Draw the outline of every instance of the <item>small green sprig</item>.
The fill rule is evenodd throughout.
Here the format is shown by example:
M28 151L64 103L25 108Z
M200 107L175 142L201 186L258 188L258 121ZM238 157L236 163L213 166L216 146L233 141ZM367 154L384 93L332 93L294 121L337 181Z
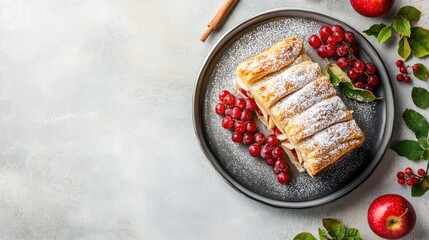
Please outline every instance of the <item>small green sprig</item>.
M399 155L413 161L427 161L425 176L420 178L418 183L413 185L411 189L411 195L414 197L423 196L429 189L429 175L427 170L429 167L429 144L428 140L429 124L423 115L412 109L406 109L403 114L402 117L406 124L415 134L417 140L402 140L395 143L391 148ZM414 87L411 94L413 101L418 108L426 109L429 107L429 93L425 88Z
M346 229L344 225L338 220L330 218L324 218L323 221L323 225L325 229L321 228L318 229L319 236L320 240L334 240L332 239L339 240L362 240L359 230L354 228L350 228ZM294 237L293 240L317 240L311 233L307 232L302 232Z

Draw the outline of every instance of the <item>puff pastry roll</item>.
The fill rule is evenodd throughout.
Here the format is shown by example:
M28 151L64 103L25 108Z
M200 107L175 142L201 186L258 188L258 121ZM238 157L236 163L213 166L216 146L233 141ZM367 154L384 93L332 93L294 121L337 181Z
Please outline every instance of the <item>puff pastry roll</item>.
M300 55L304 48L302 41L296 37L291 37L291 38L283 40L277 43L268 49L261 53L243 62L238 66L237 71L237 76L245 82L247 83L251 83L269 74L277 71L287 66L294 61L297 56Z
M330 126L335 123L344 121L352 119L352 111L348 110L346 106L343 102L338 96L334 96L334 97L324 100L316 104L299 115L293 118L287 126L286 125L285 131L289 138L290 142L296 143Z

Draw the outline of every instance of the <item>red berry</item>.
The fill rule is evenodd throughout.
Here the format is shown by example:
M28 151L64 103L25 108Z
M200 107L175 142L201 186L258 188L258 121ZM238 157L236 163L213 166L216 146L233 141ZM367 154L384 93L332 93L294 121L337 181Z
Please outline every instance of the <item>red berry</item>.
M335 32L343 32L344 34L345 31L343 27L339 25L334 25L332 26L332 30L335 34Z
M354 62L355 64L356 60L353 56L352 58L348 59L348 66L352 68L354 67Z
M245 132L246 130L246 124L242 121L236 121L234 124L234 128L235 132L240 133L240 134Z
M241 108L241 109L245 108L246 104L246 103L245 99L241 98L237 98L235 104L235 106Z
M327 58L328 57L327 50L327 45L321 45L317 48L317 52L319 56L323 58Z
M364 83L366 83L368 79L368 76L365 74L360 74L357 79L357 81Z
M231 116L236 119L240 119L241 118L242 110L238 107L233 107L232 110Z
M218 103L215 108L216 113L220 115L225 115L225 111L226 109L225 105L222 103Z
M412 178L413 182L413 185L419 183L419 178L418 177L414 177Z
M350 48L351 53L355 56L358 54L359 49L357 45L351 45Z
M414 184L413 178L410 178L406 180L406 184L409 186L415 185Z
M404 183L405 185L405 179L401 178L397 180L399 184L403 185Z
M263 146L260 153L261 157L265 159L268 159L273 157L272 152L272 148L271 148L267 146Z
M285 161L282 159L278 159L278 161L276 161L275 166L282 170L285 170L286 172L289 171L289 168Z
M335 36L336 37L338 42L342 42L340 41L344 40L345 33L343 32L345 31L340 32L338 31L334 31L332 35L333 36Z
M327 38L327 43L333 46L334 46L336 45L338 41L336 36L332 35Z
M344 57L342 57L337 60L337 64L341 69L342 67L342 69L347 67L348 63L348 60Z
M354 63L354 68L356 72L360 73L364 71L365 70L365 66L364 62L363 62L359 60Z
M234 106L235 104L235 96L231 94L229 94L225 96L224 101L227 106Z
M257 128L255 123L253 122L249 122L247 123L246 124L246 130L248 133L252 133L256 132Z
M345 37L346 42L350 43L354 42L355 38L355 34L354 33L350 31L346 31L345 34L344 39Z
M266 141L267 139L267 145L271 147L275 147L279 145L280 143L280 142L276 136L272 134L270 134L269 136L268 134Z
M314 34L310 36L308 40L309 45L314 48L316 48L320 46L321 42L320 38L316 35Z
M376 66L372 63L368 63L366 64L365 65L365 72L369 75L373 75L375 74L377 70Z
M412 71L415 72L416 72L420 70L420 68L416 63L414 66L413 64Z
M335 49L334 45L328 44L326 46L326 51L327 57L333 57L335 53Z
M399 83L400 82L404 81L405 77L403 74L398 74L396 75L396 79Z
M283 134L282 133L276 126L273 131L276 136Z
M396 62L396 66L399 68L404 66L404 62L401 60L397 60Z
M412 169L409 167L407 167L404 171L405 174L410 175L413 173Z
M252 99L248 98L247 100L246 98L246 109L250 111L254 111L257 110L257 106L255 101Z
M411 77L409 76L405 76L404 81L406 83L410 83L411 81Z
M332 30L329 26L325 25L323 26L319 29L319 33L323 42L326 42L327 38L331 35L332 35Z
M240 118L243 121L250 121L252 116L252 112L248 110L244 110L241 115Z
M254 143L254 138L253 134L247 132L245 133L244 134L243 139L243 143L247 145L250 145Z
M226 117L222 119L222 126L226 129L230 129L232 128L234 124L234 120L229 116L226 116Z
M400 69L399 69L401 73L405 73L403 74L407 73L407 68L405 67L400 67Z
M358 74L354 69L350 69L347 73L347 75L351 80L355 80L358 76Z
M256 143L255 143L249 146L249 154L254 157L258 157L260 155L261 149L261 145Z
M278 182L283 185L287 184L289 182L290 178L288 174L281 172L283 173L279 173L277 177Z
M264 144L265 142L265 135L262 133L259 132L255 134L254 137L255 142L259 144Z
M283 148L279 146L275 147L274 147L272 151L272 153L273 157L280 158L282 158L285 154L285 152Z
M225 111L225 116L232 116L232 108L227 108Z
M276 161L276 158L271 158L267 159L264 159L267 165L271 166L275 166L274 165Z
M423 169L418 169L417 174L420 176L424 176L425 174L425 170Z
M370 91L372 92L373 90L372 86L366 84L364 87L365 90Z
M336 50L336 53L340 56L346 56L349 52L347 47L343 45L339 46L338 46Z
M405 177L405 173L403 172L398 172L397 174L397 178L402 179L406 178Z
M361 82L355 82L353 85L357 88L363 89L364 88L364 84Z
M223 102L225 97L231 93L227 90L222 90L219 94L219 100Z
M243 139L243 135L242 133L234 132L232 135L232 141L236 143L238 143L242 141Z
M371 75L373 76L369 76L367 82L368 80L368 85L373 86L377 86L379 82L379 80L377 76L375 75Z

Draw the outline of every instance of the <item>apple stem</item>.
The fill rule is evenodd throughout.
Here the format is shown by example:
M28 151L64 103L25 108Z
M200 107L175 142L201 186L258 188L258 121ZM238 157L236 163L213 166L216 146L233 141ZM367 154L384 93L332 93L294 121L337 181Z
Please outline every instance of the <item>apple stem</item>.
M395 223L397 221L406 214L407 214L409 210L407 207L404 212L398 217L396 219L392 220L392 223Z

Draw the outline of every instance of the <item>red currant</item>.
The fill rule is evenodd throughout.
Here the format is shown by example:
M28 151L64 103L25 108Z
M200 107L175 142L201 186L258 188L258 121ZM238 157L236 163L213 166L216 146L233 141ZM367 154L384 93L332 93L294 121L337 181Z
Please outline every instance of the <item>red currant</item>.
M358 74L354 69L350 69L347 73L347 75L351 80L355 80L358 76Z
M347 47L343 45L339 46L338 46L336 50L337 55L342 56L346 56L349 52Z
M245 132L246 130L246 124L242 121L236 121L234 124L234 128L235 132L240 133L240 134Z
M279 146L275 147L274 147L272 151L272 153L273 157L282 158L285 154L285 152L283 148Z
M365 74L360 74L357 80L359 82L366 83L368 79L368 76Z
M241 118L242 110L238 107L233 107L232 110L231 116L235 119L239 119Z
M336 36L332 35L327 38L327 43L333 46L334 46L336 45L338 41Z
M354 67L354 62L355 64L356 60L353 56L353 58L348 59L348 66L352 68Z
M415 72L416 72L420 70L420 69L419 65L415 64L414 66L413 64L412 71Z
M342 42L340 41L344 40L344 35L345 37L344 31L340 32L341 31L334 31L332 35L333 36L335 36L336 37L338 42Z
M272 152L272 148L271 148L267 146L263 146L260 153L261 157L265 159L268 159L273 157Z
M333 57L335 53L335 49L334 45L328 44L326 46L326 51L327 57Z
M405 177L405 173L400 171L400 172L397 173L397 178L402 179L406 178Z
M243 143L247 145L250 145L254 143L254 138L253 134L247 132L245 133L244 134L243 139Z
M341 69L342 67L342 69L347 67L348 63L348 62L347 58L343 57L342 57L337 60L337 64Z
M261 145L256 143L253 143L253 144L249 146L249 154L254 157L259 157L261 150Z
M413 173L412 169L409 167L407 167L404 171L405 174L410 175Z
M259 144L264 144L265 142L265 135L262 133L259 132L255 134L254 137L255 142Z
M399 184L403 185L404 183L405 185L405 179L401 178L397 180Z
M409 76L405 76L404 81L406 83L410 83L411 81L411 77Z
M354 70L359 73L363 72L365 70L365 66L364 62L363 62L359 60L355 62L354 65Z
M222 103L218 103L215 108L216 113L219 115L225 115L225 112L226 108L224 104Z
M230 116L226 116L226 117L222 119L222 125L225 129L229 129L233 128L234 122L234 121Z
M373 92L371 91L373 91L373 87L367 84L364 86L364 88L365 90Z
M366 63L365 66L365 72L369 75L373 75L375 74L377 70L376 66L372 63Z
M271 147L275 147L279 145L280 143L280 142L275 135L271 134L269 136L268 134L266 141L267 139L267 145Z
M401 73L402 73L406 74L407 72L407 68L405 67L400 67L400 69L399 69Z
M257 106L255 101L252 99L248 98L247 100L246 98L246 109L250 111L254 111L257 110Z
M290 178L288 174L283 172L281 173L279 173L277 177L278 182L283 185L287 184L290 180Z
M320 46L321 42L320 37L314 34L310 36L308 40L309 45L314 48L316 48Z
M219 100L223 102L226 96L230 94L231 93L227 90L222 90L219 94Z
M359 49L357 45L351 45L350 48L351 53L356 56L358 53Z
M250 121L252 116L252 112L248 110L244 110L241 115L240 118L243 121Z
M363 89L364 88L364 84L361 82L355 82L353 85L357 88Z
M332 35L332 30L329 26L325 25L323 26L319 29L319 33L323 42L326 42L328 37L331 35Z
M232 135L232 141L236 143L238 143L242 141L243 139L243 135L242 133L234 132Z
M274 169L273 169L276 174L279 174L281 172L288 172L289 170L289 168L285 161L282 159L278 159L275 163Z
M405 77L403 74L398 74L396 75L396 79L399 83L400 82L404 81Z
M237 98L235 104L235 106L241 108L241 109L245 108L246 104L246 103L245 99L241 98Z
M273 131L276 136L283 134L282 133L276 126Z
M414 184L413 178L410 178L406 180L406 184L409 186L413 186Z
M418 177L414 177L412 178L413 182L413 185L419 183L419 178Z
M345 37L344 37L346 41L346 42L351 43L355 41L355 35L354 33L350 31L346 31L345 33Z
M229 94L225 96L224 101L227 106L234 106L235 104L235 96L231 94Z
M270 166L274 166L275 162L276 162L276 158L271 158L267 159L264 159L266 164Z
M327 45L321 45L317 48L317 52L319 56L323 58L327 58L328 57L327 50Z
M246 130L248 133L252 133L256 132L257 128L256 129L256 124L253 122L250 122L246 123Z
M345 31L343 27L339 25L334 25L332 26L332 30L335 34L335 32L343 32L344 34Z
M397 60L396 62L396 66L399 68L404 66L404 62L401 60Z
M423 169L418 169L417 174L420 176L424 176L425 174L425 170Z
M379 80L377 76L375 75L371 75L373 76L369 76L368 79L368 85L373 86L377 86L379 82Z

